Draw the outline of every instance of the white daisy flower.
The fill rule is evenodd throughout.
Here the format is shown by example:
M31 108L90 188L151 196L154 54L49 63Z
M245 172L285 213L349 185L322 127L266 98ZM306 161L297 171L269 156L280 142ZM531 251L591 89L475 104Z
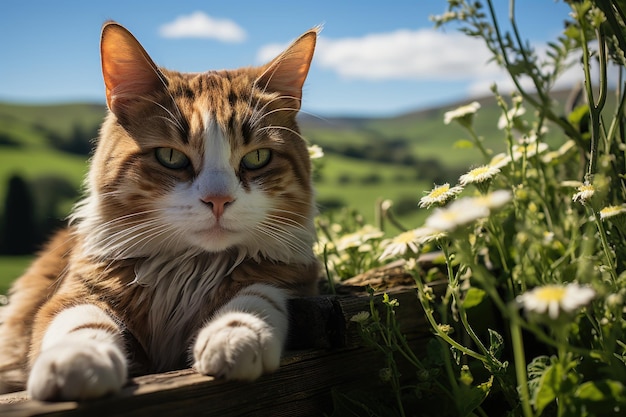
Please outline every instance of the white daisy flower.
M599 214L601 219L609 219L617 217L626 214L626 204L623 204L619 206L616 205L608 206L600 210Z
M382 260L403 255L409 250L416 254L419 250L419 243L414 230L409 230L398 235L386 243L383 253L380 255L379 260Z
M442 231L424 226L414 229L417 242L422 245L438 240L445 238L446 234Z
M310 159L318 159L323 157L324 155L323 149L320 146L316 145L312 145L308 147L308 151Z
M559 149L547 153L542 156L542 162L547 163L557 160L567 154L571 151L576 149L576 142L570 139L563 144Z
M430 216L425 220L425 226L432 229L443 232L452 231L460 227L468 224L478 219L489 216L489 209L485 206L476 203L475 199L469 198L462 198L443 208L436 208Z
M575 202L579 202L582 204L589 202L595 193L595 187L590 184L584 184L578 187L578 192L573 196L572 200Z
M348 234L342 236L336 244L337 251L343 251L347 249L354 248L358 248L362 245L370 240L379 238L383 237L384 233L378 229L370 225L365 225L361 230Z
M500 172L500 169L489 165L485 165L478 167L471 170L467 173L462 175L459 179L459 183L463 186L465 186L468 184L475 184L482 183L491 179Z
M512 158L516 161L523 157L530 158L536 155L544 152L548 149L548 145L542 142L540 143L532 143L524 145L513 145L512 150L513 154Z
M599 214L601 219L605 221L608 220L623 232L626 231L626 203L621 205L616 205L608 206L600 210Z
M449 111L444 114L444 124L448 124L454 120L465 126L470 126L472 121L475 113L480 109L481 105L476 101L469 104L459 107L455 110Z
M483 205L490 210L495 210L500 208L512 201L513 197L512 193L507 190L496 190L496 191L474 198L477 204Z
M353 315L350 319L350 321L353 322L360 324L366 324L370 317L370 313L366 311L361 311Z
M435 186L428 194L421 198L419 203L419 207L426 208L436 205L442 206L450 200L458 195L463 189L462 187L458 186L450 187L450 183L446 183L439 186Z
M517 302L522 305L527 312L536 313L542 315L546 313L553 320L558 318L560 311L571 313L587 305L595 296L595 291L591 288L587 286L582 286L576 283L570 283L566 285L558 284L547 285L535 288L521 295L516 298Z
M489 166L496 168L501 169L509 164L512 160L511 156L506 154L507 153L500 153L495 155L494 155L489 163Z

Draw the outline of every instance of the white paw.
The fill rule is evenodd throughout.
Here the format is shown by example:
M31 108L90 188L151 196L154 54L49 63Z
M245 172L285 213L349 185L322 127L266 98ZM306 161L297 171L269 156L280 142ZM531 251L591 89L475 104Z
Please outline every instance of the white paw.
M69 339L64 343L45 349L36 360L30 373L27 388L28 393L31 398L39 400L79 400L97 398L120 390L127 378L127 365L123 354L117 347L109 343L92 340L82 340L78 341Z
M202 374L238 380L254 380L266 372L274 371L279 367L282 348L282 342L265 322L256 316L245 313L228 313L215 320L199 332L193 351L195 363L194 368Z

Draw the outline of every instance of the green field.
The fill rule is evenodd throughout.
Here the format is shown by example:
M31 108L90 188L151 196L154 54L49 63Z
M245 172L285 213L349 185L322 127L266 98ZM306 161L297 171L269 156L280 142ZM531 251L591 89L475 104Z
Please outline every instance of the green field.
M0 256L0 294L6 294L13 280L21 275L32 261L32 256Z

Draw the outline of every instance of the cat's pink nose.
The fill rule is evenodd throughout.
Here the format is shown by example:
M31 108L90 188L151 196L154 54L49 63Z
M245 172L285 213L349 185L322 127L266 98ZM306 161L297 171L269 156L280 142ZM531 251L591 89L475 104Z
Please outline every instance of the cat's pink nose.
M218 220L223 214L227 206L233 202L234 198L228 195L223 196L221 195L210 195L202 198L201 200L211 208L213 213Z

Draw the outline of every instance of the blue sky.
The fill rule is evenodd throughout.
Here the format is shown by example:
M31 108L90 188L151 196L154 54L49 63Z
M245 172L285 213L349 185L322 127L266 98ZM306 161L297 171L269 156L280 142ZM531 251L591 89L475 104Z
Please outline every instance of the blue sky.
M488 86L494 81L507 85L502 73L485 62L489 56L481 44L460 34L453 29L435 30L428 16L444 13L446 6L445 0L384 1L345 1L335 0L295 1L202 1L58 0L54 1L4 0L0 9L0 101L10 101L42 103L76 101L103 102L103 86L99 64L99 37L102 23L111 18L127 27L139 40L158 65L182 71L201 71L259 64L309 28L322 24L324 28L304 92L303 109L317 115L389 115L488 94ZM563 1L545 0L518 0L516 13L523 36L540 48L560 33L569 8ZM495 0L505 20L509 1ZM197 25L204 37L184 33Z

